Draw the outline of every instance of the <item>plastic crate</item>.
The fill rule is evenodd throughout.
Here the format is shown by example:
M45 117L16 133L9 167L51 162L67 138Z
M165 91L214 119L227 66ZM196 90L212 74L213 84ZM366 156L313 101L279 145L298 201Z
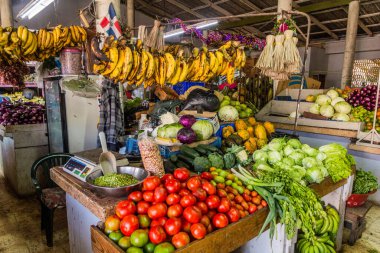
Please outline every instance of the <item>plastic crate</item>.
M215 135L218 137L222 138L222 132L224 127L231 126L235 129L233 130L237 130L235 128L235 123L224 123L220 124L220 127L218 131L217 131Z
M184 94L190 87L195 86L200 86L204 87L205 85L205 83L199 82L181 82L183 83L179 83L173 86L172 87L177 94L180 95Z
M139 156L140 154L140 153L138 145L137 139L132 138L128 138L126 142L126 154L132 155L136 155Z

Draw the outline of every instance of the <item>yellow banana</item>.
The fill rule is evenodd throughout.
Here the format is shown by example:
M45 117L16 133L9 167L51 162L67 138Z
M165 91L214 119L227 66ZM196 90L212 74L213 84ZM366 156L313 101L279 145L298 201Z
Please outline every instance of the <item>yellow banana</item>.
M164 55L165 57L167 68L166 77L167 79L171 78L175 71L176 63L176 62L173 56L169 53L165 53Z
M76 26L80 34L80 40L81 42L85 42L87 39L87 33L85 29L84 28L80 26Z
M136 77L137 80L144 79L147 69L148 65L149 57L145 50L142 50L141 55L141 59L140 68L138 73Z
M110 78L114 80L118 78L122 70L123 65L125 57L125 51L122 47L121 49L118 49L118 60L117 64L115 68L110 75Z
M22 48L26 51L32 46L34 38L33 33L27 30L27 40Z
M130 83L134 79L140 67L141 56L140 55L136 50L133 50L133 65L132 70L128 76L128 79L127 79Z
M167 71L167 64L166 60L164 56L160 56L159 61L160 59L160 66L159 70L160 72L160 77L159 84L162 86L164 86L167 79L166 75Z
M239 47L236 51L236 53L234 61L234 65L236 68L240 68L242 59L242 51Z
M234 83L234 78L235 68L231 65L233 64L229 64L228 67L226 75L227 83L230 84Z
M173 85L177 84L179 80L180 76L182 70L180 64L181 63L180 60L177 60L176 63L176 70L172 77L167 81Z
M246 62L246 54L243 48L242 50L241 48L242 52L242 59L240 67L243 68L245 66Z
M117 47L111 47L109 50L109 55L110 63L109 61L104 72L103 71L103 75L107 76L108 75L115 69L118 63L119 55L119 53Z
M188 64L184 61L182 61L181 64L182 65L181 68L181 73L179 78L179 82L183 82L185 81L188 74L189 68L188 69Z
M133 55L132 51L130 47L125 47L125 54L123 67L121 75L121 82L124 82L132 69L133 63Z
M153 75L155 70L155 63L153 55L149 52L146 52L148 56L148 64L146 73L145 77L146 79L150 79Z
M214 53L212 52L208 52L209 61L210 65L209 63L210 66L209 67L210 69L214 69L215 67L216 64L217 66L217 59Z
M12 31L14 32L11 32L11 34L10 38L12 43L19 43L20 41L20 40L18 36L16 31Z
M229 63L226 61L224 61L222 66L222 70L220 74L220 75L224 76L227 75L228 67L229 67Z

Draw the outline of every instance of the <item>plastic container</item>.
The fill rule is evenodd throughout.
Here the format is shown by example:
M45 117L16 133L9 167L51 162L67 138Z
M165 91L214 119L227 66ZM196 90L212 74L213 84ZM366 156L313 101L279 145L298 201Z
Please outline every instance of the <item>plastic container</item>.
M172 86L173 90L176 91L177 94L180 95L184 94L190 87L195 86L200 86L204 87L205 85L205 83L199 82L183 82Z
M347 201L347 206L352 207L359 207L365 204L369 196L369 195L373 194L378 190L375 190L366 194L351 194Z
M77 75L81 74L82 66L82 53L81 49L77 48L66 48L62 50L60 55L61 69L63 75Z

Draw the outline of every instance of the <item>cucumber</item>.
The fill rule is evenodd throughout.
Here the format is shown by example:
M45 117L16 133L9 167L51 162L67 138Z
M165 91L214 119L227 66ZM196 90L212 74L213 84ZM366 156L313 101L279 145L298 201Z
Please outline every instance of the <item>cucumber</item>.
M195 158L200 156L200 154L198 152L191 148L187 146L183 145L180 148L181 153L186 156L195 159Z
M174 163L178 161L178 159L177 155L171 155L169 159L170 159L170 161L174 162Z
M164 162L165 170L166 173L173 173L176 168L177 168L176 164L175 164L170 160L168 160Z
M179 168L184 167L185 168L190 169L190 166L184 162L183 162L179 160L176 162L176 167Z
M202 147L197 146L196 148L195 146L195 150L199 153L203 155L208 155L208 150Z
M193 161L194 159L185 155L181 154L179 154L178 157L178 159L184 162L185 162L190 165L193 165Z
M220 154L223 155L222 151L218 148L210 145L201 144L197 146L203 148L207 150L211 153L215 152Z

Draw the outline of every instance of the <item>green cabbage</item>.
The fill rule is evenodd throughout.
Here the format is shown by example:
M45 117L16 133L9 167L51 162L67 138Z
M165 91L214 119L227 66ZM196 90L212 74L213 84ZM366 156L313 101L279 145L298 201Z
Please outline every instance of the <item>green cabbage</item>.
M331 103L332 106L335 106L336 103L343 101L345 101L344 98L340 97L336 97L338 98L333 99Z
M330 118L334 115L334 108L330 105L322 105L320 108L320 114L325 117Z
M282 156L280 152L276 151L269 151L268 154L268 163L272 165L273 165L282 160L283 157Z
M289 145L295 149L300 149L302 145L302 143L297 139L290 139L287 143L287 145Z
M325 153L321 152L318 152L317 156L316 157L317 161L323 162L322 161L327 157Z
M235 121L239 118L239 114L236 108L232 106L228 105L221 107L218 112L218 115L221 121Z
M335 111L339 113L348 114L350 113L352 108L350 104L345 101L341 101L341 102L336 103L334 107Z
M298 151L296 151L294 152L288 156L294 160L296 165L302 166L302 161L305 157L306 156L302 153Z
M213 125L207 120L198 120L192 125L191 129L195 132L197 136L197 140L201 141L203 140L207 140L212 136L214 129L213 130Z
M346 122L350 121L350 117L346 114L342 113L335 113L332 118L334 120L336 120Z
M159 128L157 132L157 136L161 138L176 138L177 136L178 131L184 127L181 124L177 123L173 123L171 124L167 124Z
M253 158L254 162L257 162L266 163L268 159L268 154L264 151L262 149L260 150L256 150L253 154Z
M283 150L285 156L288 156L296 150L289 144L285 146Z
M306 169L314 167L318 165L316 159L312 157L305 157L302 161L302 163L303 167L308 168Z
M315 114L320 114L320 105L315 103L316 104L314 104L310 107L309 112Z
M287 157L283 158L282 162L285 164L289 166L291 166L295 165L295 161L291 158L290 157Z
M295 166L290 167L287 169L291 177L296 181L300 182L305 175L306 174L306 170L303 167L295 165Z
M310 156L314 157L317 156L318 152L318 150L311 147L307 144L303 144L302 147L302 151L309 156Z
M311 183L318 183L322 182L324 178L322 173L320 169L317 167L313 167L308 169L307 169L305 177L308 182Z
M325 95L318 95L316 99L315 103L321 106L325 105L329 105L331 102L331 98L329 96Z
M334 99L340 96L339 95L339 94L336 90L332 89L330 90L325 94L328 96L332 99Z

